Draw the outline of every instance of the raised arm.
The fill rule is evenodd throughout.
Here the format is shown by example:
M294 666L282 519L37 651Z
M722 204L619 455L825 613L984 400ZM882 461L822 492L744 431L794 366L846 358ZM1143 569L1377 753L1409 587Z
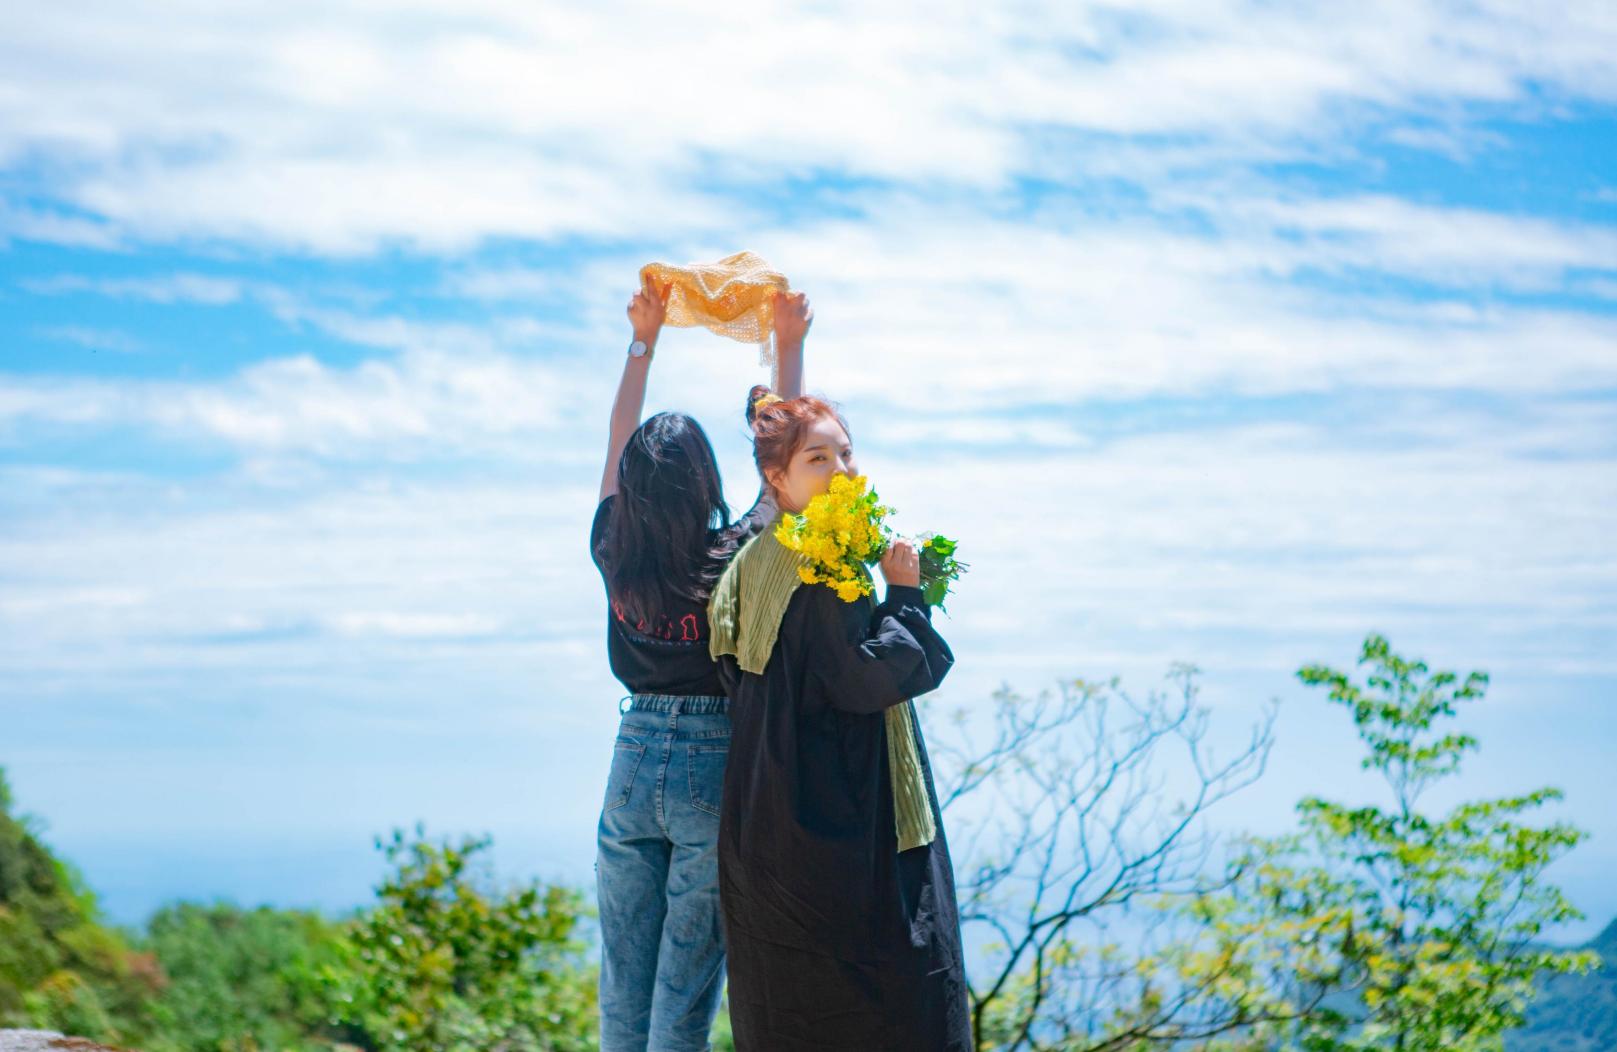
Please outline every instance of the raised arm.
M777 290L774 294L773 320L776 352L775 371L770 388L782 398L789 400L802 395L804 341L814 316L805 293L785 293ZM741 517L770 516L776 509L775 500L769 485L761 483L751 508Z
M871 714L937 688L955 662L952 650L931 624L930 610L919 585L919 558L911 541L896 539L880 564L887 579L886 598L872 609L866 602L846 603L823 585L802 585L809 593L804 611L811 624L810 676L819 682L831 707L855 713Z
M822 584L800 586L809 592L804 616L815 624L811 638L812 652L806 657L810 677L817 682L831 708L868 715L938 688L954 663L953 651L932 626L929 610L920 587L888 584L886 598L872 608L865 599L848 605Z
M671 283L658 288L648 275L628 304L627 311L634 339L643 341L649 350L641 357L625 356L624 369L611 411L608 449L598 499L603 500L617 491L617 469L624 449L630 437L640 425L648 375L658 335L662 326Z
M803 292L788 293L776 291L773 316L776 353L776 370L771 388L783 398L788 400L801 396L803 389L803 351L805 339L813 317L812 308Z

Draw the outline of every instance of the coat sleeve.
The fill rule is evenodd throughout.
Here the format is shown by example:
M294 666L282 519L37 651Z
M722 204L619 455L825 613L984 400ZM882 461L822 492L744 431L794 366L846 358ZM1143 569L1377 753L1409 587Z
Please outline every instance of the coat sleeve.
M715 660L715 671L725 694L732 699L736 696L739 683L738 667L734 655L724 654Z
M803 587L810 595L804 615L810 621L808 668L832 707L860 714L875 713L937 688L954 662L952 650L931 625L930 612L919 587L889 584L885 600L872 609L867 602L846 603L829 588L817 584Z

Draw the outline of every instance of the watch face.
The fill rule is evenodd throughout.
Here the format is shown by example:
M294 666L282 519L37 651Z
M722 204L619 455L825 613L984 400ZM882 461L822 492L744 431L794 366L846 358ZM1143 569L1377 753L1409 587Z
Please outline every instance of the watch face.
M644 356L647 352L647 347L646 343L637 339L630 344L629 351L630 355L636 357Z

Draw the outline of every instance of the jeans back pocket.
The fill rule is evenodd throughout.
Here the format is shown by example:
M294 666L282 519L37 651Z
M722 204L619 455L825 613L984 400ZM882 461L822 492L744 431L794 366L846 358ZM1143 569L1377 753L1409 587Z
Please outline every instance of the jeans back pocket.
M611 765L608 776L605 797L603 803L603 811L611 811L623 806L629 802L636 774L646 747L640 740L620 734L615 741Z
M696 808L716 816L720 813L725 768L729 749L728 739L717 743L691 744L687 746L688 775L691 803Z

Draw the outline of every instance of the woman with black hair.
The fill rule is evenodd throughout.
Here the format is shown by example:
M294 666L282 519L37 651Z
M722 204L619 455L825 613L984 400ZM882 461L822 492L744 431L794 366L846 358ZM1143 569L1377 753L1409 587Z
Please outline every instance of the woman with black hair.
M725 977L725 952L718 891L717 844L721 795L730 734L727 700L710 655L706 603L714 584L737 549L774 518L777 508L765 487L746 516L731 523L712 446L698 422L683 413L661 412L640 423L648 374L670 293L648 276L626 308L634 336L612 410L609 448L590 536L591 555L604 580L609 607L607 647L611 670L630 692L618 730L598 828L597 885L602 954L599 992L602 1052L705 1052ZM813 314L803 293L776 293L773 309L778 389L795 393L801 390L802 346Z

